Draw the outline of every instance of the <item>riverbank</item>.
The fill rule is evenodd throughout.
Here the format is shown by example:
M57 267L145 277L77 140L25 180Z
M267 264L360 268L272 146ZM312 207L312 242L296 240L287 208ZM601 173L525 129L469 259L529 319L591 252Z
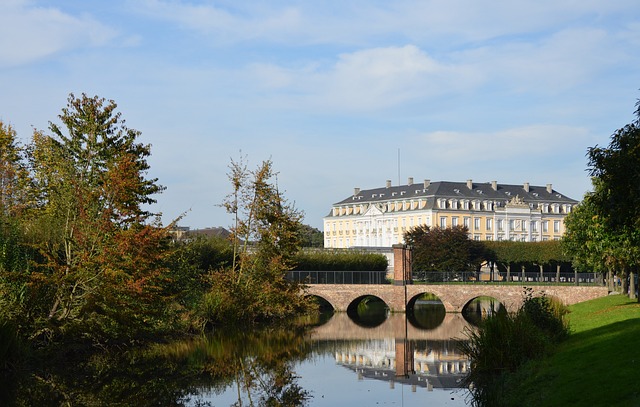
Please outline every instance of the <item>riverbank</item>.
M640 406L640 379L637 374L640 367L640 303L620 294L571 305L568 316L571 332L570 337L561 343L554 354L543 360L530 363L509 379L508 384L509 392L504 405L532 406Z

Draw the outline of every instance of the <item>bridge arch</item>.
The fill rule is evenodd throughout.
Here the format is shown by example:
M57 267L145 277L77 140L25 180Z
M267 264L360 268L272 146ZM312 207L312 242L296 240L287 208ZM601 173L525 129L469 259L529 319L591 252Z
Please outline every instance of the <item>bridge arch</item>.
M409 323L413 326L420 329L430 330L435 329L442 324L446 315L446 309L440 298L436 295L429 292L420 293L408 299L406 312Z

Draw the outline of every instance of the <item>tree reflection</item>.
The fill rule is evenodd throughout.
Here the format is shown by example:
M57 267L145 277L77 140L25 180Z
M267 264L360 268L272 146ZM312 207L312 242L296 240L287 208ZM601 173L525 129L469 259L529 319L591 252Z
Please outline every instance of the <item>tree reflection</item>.
M236 387L238 396L235 406L304 406L310 395L297 384L297 377L293 369L294 362L304 359L310 351L299 329L271 329L267 331L251 331L215 333L205 337L125 351L114 350L90 351L86 349L65 349L55 353L35 357L30 364L1 379L0 406L57 406L61 405L84 406L153 406L212 405L203 397L205 393L218 394L232 386Z

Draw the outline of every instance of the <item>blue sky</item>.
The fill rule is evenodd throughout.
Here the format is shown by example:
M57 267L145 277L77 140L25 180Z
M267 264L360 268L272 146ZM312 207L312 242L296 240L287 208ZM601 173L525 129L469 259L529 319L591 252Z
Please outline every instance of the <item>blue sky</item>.
M537 0L335 1L79 0L57 1L3 0L0 4L0 119L13 126L26 143L34 129L46 130L50 121L56 121L69 93L85 93L115 100L129 127L142 131L142 142L152 144L151 175L167 188L153 209L164 214L165 223L187 211L181 225L194 228L231 225L231 217L218 206L231 189L226 174L230 160L246 155L252 167L270 157L278 173L279 189L305 213L305 223L320 228L332 204L349 196L355 186L364 189L383 186L386 181L429 180L546 184L576 200L591 188L587 173L585 153L590 146L608 144L611 133L633 120L636 100L640 97L640 4L637 0Z

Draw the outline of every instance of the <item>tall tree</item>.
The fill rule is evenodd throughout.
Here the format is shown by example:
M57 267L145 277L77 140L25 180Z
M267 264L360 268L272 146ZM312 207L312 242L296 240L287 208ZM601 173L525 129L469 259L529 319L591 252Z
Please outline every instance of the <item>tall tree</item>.
M160 288L162 247L165 231L151 224L153 215L143 207L155 202L153 195L163 190L156 180L147 178L150 146L137 142L141 132L126 127L115 102L83 94L77 99L72 93L59 118L63 125L50 123L51 136L38 131L34 135L30 160L35 182L35 200L38 204L31 212L31 220L40 234L37 238L39 250L46 260L39 268L40 275L50 286L50 302L43 332L79 331L85 336L100 340L139 334L152 329L159 320L152 314L160 312L161 300L157 295Z
M302 214L282 196L274 180L276 176L270 160L264 161L253 171L249 171L244 159L230 163L229 177L234 191L227 196L222 205L234 216L234 225L231 229L234 249L234 262L231 268L219 270L211 275L211 289L203 297L199 314L204 325L224 323L230 321L255 322L286 318L305 310L308 305L307 301L300 293L301 287L285 279L285 273L294 266L294 257L301 245L301 225Z
M622 269L623 281L629 272L632 285L634 280L633 272L637 272L640 259L640 196L640 101L637 102L635 112L636 120L613 133L608 148L596 146L589 149L587 154L589 161L588 170L594 181L595 191L590 195L598 222L602 222L608 236L615 236L612 253ZM633 286L629 293L630 297L635 298L635 290Z

